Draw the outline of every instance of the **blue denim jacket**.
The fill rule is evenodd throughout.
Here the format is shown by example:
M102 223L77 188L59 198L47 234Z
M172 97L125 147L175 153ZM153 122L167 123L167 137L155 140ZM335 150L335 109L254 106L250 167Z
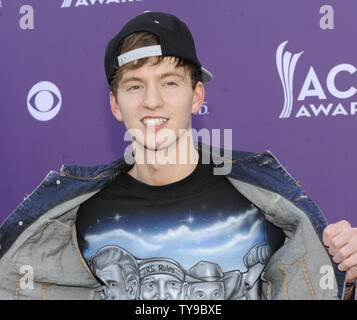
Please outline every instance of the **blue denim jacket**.
M4 222L0 229L0 299L18 298L37 299L45 298L66 299L96 299L100 285L87 267L77 245L74 225L76 213L80 204L112 181L121 170L127 170L128 162L123 158L108 164L90 167L70 166L62 166L60 174L51 170L36 190L27 197ZM225 160L216 168L223 168L225 162L229 162L231 169L226 175L227 179L247 198L264 213L266 219L283 230L286 236L285 244L273 255L261 276L263 287L263 299L343 299L346 273L338 270L337 266L328 254L322 242L322 233L327 224L325 218L316 205L269 151L261 153L253 153L212 148L206 145L197 145L215 159ZM21 269L22 265L32 265L34 269L34 280L38 288L31 290L20 290L19 282L22 276ZM324 275L321 270L332 270L333 281L328 287L321 285L321 280ZM323 265L328 269L320 269Z

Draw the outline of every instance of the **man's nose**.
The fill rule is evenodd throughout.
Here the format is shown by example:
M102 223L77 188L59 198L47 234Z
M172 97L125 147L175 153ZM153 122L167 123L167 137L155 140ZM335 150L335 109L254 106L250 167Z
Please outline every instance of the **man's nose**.
M158 291L159 299L162 300L166 300L168 299L168 295L165 284L164 282L160 282L159 287L159 293Z
M143 106L146 108L151 109L153 110L162 106L163 105L163 101L159 86L154 84L149 84L146 89L144 98L143 102Z

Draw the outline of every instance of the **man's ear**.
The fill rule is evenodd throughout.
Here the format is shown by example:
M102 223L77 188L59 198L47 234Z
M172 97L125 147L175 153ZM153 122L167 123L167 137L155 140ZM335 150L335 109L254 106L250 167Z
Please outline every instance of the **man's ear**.
M204 86L202 82L200 80L196 85L195 89L194 90L194 94L192 108L192 112L193 114L197 114L199 110L202 106L204 102L205 94Z
M136 280L131 280L133 281L130 281L127 287L127 292L131 299L134 300L136 299L139 288L138 283Z
M111 110L114 116L118 121L122 122L123 120L121 112L115 96L111 90L110 92L110 102Z

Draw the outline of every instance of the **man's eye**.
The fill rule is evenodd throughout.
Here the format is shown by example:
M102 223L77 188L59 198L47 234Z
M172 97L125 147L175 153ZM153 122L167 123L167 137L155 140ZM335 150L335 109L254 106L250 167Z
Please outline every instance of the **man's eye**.
M221 296L221 292L213 292L212 296L214 297L218 297Z
M178 84L174 83L176 82L170 81L166 83L168 86L175 86Z
M129 91L137 90L141 87L138 85L133 85L129 87L128 90Z
M113 287L120 286L118 285L120 284L115 281L110 281L108 282L109 286L109 287Z
M153 290L154 288L154 284L150 283L144 285L145 290Z
M202 299L204 296L204 294L200 292L196 293L196 298L198 299Z
M170 282L169 285L171 288L178 288L179 286L180 285L176 282Z

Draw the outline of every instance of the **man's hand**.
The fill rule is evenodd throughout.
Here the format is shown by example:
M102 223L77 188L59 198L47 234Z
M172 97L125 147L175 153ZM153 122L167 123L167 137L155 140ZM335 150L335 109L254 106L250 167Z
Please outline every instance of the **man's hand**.
M343 220L333 224L328 225L324 230L323 235L323 240L324 244L328 247L328 253L332 256L334 261L338 264L338 269L341 271L347 271L347 282L355 282L357 279L357 228L352 228L349 222Z

